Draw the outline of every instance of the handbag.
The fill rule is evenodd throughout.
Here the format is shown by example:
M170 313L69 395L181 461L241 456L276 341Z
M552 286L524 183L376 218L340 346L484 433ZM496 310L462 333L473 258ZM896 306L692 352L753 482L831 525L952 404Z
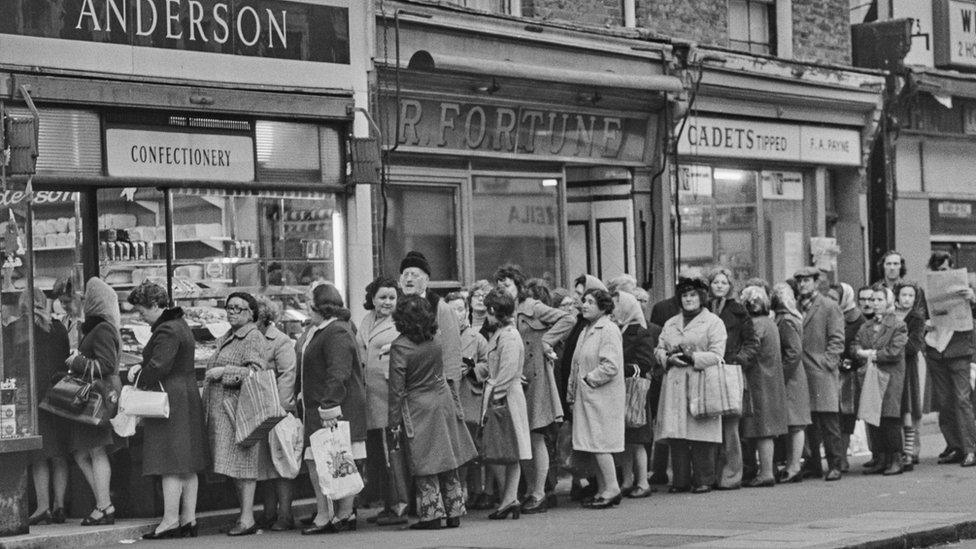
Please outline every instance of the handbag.
M688 388L689 396L688 400L689 412L695 418L707 418L723 416L741 416L743 409L742 405L744 380L741 365L721 363L695 371L689 378Z
M520 457L517 436L511 412L507 404L507 397L494 398L494 391L492 390L487 397L488 403L483 420L483 462L491 464L511 464L519 462Z
M639 369L635 368L635 374L625 379L625 398L626 402L625 417L625 426L628 428L637 428L646 426L648 423L648 393L651 385L651 381L639 375Z
M235 441L239 446L246 447L252 446L261 440L267 438L269 431L277 425L287 414L280 404L280 397L277 387L274 370L250 371L241 384L240 394L236 409L233 414L235 429Z
M95 426L106 426L117 413L119 394L117 386L121 385L118 376L112 375L107 378L94 377L94 363L81 376L69 373L50 389L38 407L60 417L83 424Z
M333 501L358 494L364 487L364 483L353 458L351 448L350 426L348 421L339 421L336 426L330 429L322 428L313 433L310 438L310 446L321 491L328 498Z
M168 418L170 414L170 407L168 395L159 382L160 391L153 391L143 390L138 388L140 372L136 379L135 384L123 386L119 399L119 411L133 417L152 418Z
M269 433L269 444L272 463L278 473L284 478L293 479L297 477L300 471L304 446L304 428L301 420L288 413Z

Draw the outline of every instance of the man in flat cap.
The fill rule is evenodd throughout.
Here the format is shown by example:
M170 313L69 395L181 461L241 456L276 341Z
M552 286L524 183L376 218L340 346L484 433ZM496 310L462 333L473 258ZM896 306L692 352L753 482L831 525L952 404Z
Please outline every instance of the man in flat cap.
M415 251L409 251L400 264L400 289L406 295L418 295L427 299L436 313L437 331L433 340L441 347L444 367L444 374L455 394L462 375L462 360L460 330L456 317L450 306L436 293L427 291L431 272L430 266L426 258L422 253Z
M802 337L802 360L808 383L812 424L806 430L811 459L805 464L805 472L808 476L823 475L819 446L823 443L828 464L828 471L824 477L826 481L840 480L843 447L839 423L839 366L845 343L845 325L843 313L837 303L822 296L818 290L821 272L815 267L804 267L797 271L793 277L799 288L798 308L803 314Z

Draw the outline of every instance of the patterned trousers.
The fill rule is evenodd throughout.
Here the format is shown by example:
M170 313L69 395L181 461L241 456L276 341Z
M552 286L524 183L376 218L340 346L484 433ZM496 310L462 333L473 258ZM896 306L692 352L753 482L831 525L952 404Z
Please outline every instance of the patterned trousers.
M418 518L422 521L428 521L448 517L460 517L466 513L463 485L458 474L458 469L448 471L434 475L416 476L415 480Z

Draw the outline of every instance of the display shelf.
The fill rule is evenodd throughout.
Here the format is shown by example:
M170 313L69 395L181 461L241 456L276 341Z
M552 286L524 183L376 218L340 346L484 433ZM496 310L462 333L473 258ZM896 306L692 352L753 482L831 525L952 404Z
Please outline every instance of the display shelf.
M78 246L72 245L70 246L47 246L43 247L33 248L33 251L38 252L66 251L70 250L74 250L78 248Z
M232 293L237 292L244 292L254 294L262 294L268 296L305 296L305 290L294 287L286 286L251 287L243 286L238 286L227 288L213 288L201 289L200 293L195 293L191 295L174 295L174 300L179 301L205 300L208 299L223 299Z

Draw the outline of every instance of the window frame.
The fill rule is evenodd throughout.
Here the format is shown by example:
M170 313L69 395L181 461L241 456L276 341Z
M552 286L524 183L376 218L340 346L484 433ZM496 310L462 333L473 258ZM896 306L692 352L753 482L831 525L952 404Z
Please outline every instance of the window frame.
M729 45L730 49L753 54L776 56L778 52L777 43L776 11L777 7L777 0L728 0L728 19ZM733 3L743 3L746 9L745 33L747 40L732 39L733 20L731 16ZM755 40L752 30L752 20L753 8L760 5L765 7L766 23L765 27L767 34L765 42Z

